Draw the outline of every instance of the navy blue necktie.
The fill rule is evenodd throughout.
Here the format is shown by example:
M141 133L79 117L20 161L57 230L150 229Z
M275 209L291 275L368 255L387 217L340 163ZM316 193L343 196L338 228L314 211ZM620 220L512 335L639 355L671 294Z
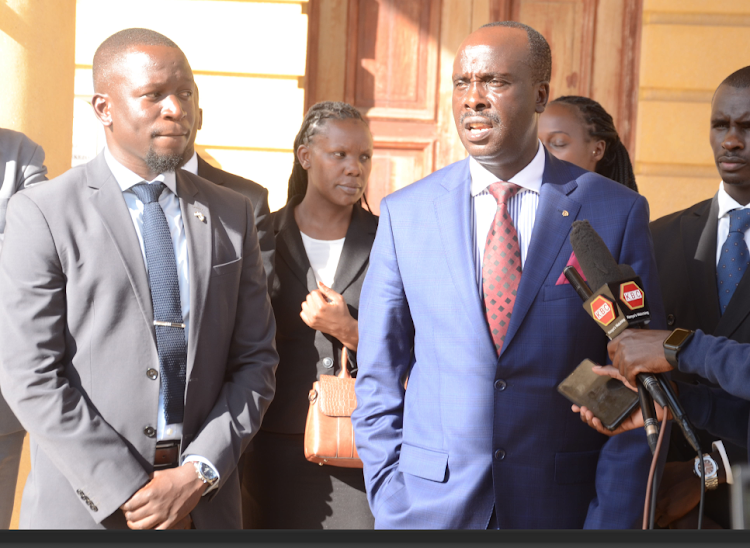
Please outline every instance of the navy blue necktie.
M722 248L719 262L717 268L717 280L721 314L723 314L744 274L750 261L750 254L743 235L750 227L750 209L735 209L730 212L730 225L729 234Z
M150 184L140 183L131 188L144 205L143 224L142 234L145 250L154 316L154 321L161 376L161 388L164 398L166 424L183 423L184 400L187 356L187 346L182 315L176 262L173 244L168 224L164 213L158 201L159 196L166 187L161 181Z

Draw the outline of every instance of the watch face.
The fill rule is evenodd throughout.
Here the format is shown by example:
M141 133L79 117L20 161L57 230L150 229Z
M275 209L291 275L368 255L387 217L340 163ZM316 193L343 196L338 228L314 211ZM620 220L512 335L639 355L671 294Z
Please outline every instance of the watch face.
M210 483L216 480L217 477L213 469L205 463L201 463L201 473L204 478Z
M678 348L688 338L692 336L693 332L688 330L680 329L675 329L670 335L664 342L664 346L674 348Z
M710 456L704 455L703 459L706 479L715 476L717 473L717 465L715 461ZM695 474L700 478L700 467L696 457L694 465L695 470Z

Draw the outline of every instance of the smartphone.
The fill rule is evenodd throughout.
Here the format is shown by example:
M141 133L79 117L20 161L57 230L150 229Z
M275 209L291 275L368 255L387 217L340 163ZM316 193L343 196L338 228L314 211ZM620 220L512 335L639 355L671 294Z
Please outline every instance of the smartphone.
M598 418L607 429L614 430L633 410L639 403L638 394L628 388L620 381L607 376L600 376L593 372L591 368L597 364L588 359L584 359L568 377L559 384L557 388L559 393L578 406L585 406Z

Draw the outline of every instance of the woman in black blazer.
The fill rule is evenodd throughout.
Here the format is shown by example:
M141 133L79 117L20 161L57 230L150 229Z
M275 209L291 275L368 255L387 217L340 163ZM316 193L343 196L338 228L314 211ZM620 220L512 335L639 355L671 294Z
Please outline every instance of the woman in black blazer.
M243 510L246 528L326 528L373 528L374 521L367 502L362 470L317 465L304 458L303 443L309 390L321 374L335 375L340 372L342 346L348 347L350 369L355 369L358 338L357 319L360 293L377 227L377 217L361 207L361 202L371 169L372 136L359 111L345 103L323 102L310 107L295 141L295 159L286 206L271 215L276 240L275 279L272 284L271 299L277 323L276 341L280 359L276 375L276 394L248 455L243 477Z

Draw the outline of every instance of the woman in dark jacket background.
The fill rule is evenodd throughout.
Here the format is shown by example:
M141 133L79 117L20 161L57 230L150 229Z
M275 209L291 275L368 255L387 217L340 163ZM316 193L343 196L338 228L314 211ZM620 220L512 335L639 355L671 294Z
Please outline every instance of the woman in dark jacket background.
M360 293L377 227L377 217L360 206L371 170L373 148L371 132L358 110L345 103L323 102L310 107L295 141L295 157L286 206L271 215L276 241L275 276L270 297L277 323L276 341L280 359L278 369L276 394L248 456L243 479L243 510L246 528L306 529L373 528L374 521L367 502L362 470L317 465L306 460L302 451L309 390L320 375L337 375L340 371L342 346L348 347L350 371L355 369L358 338L357 319Z

